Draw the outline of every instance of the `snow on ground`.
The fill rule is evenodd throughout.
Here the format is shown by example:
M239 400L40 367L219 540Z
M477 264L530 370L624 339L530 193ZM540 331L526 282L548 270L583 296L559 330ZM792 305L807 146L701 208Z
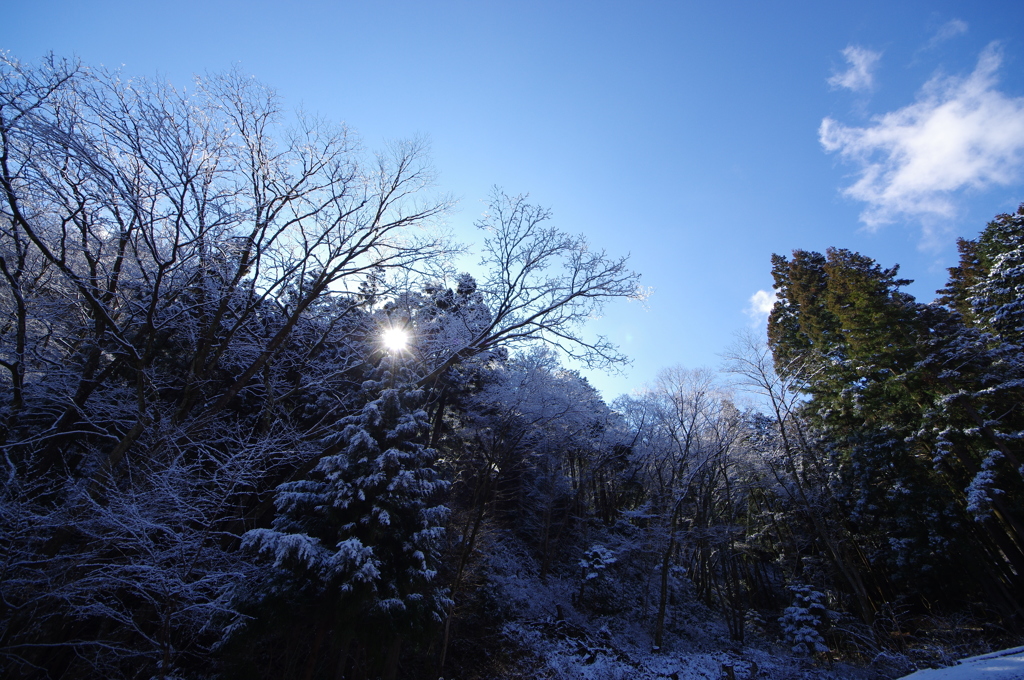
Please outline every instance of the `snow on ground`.
M731 669L735 680L835 680L852 676L816 667L814 662L776 656L764 650L746 647L714 652L668 651L661 653L645 651L629 646L619 646L610 639L596 639L587 635L582 628L566 621L519 622L506 625L503 633L539 655L543 669L543 677L553 680L717 680L730 677L726 668Z
M922 670L907 676L903 680L1024 680L1024 647L1017 647L988 654L963 659L953 666L947 668Z
M629 579L605 583L600 576L589 581L589 600L581 603L580 573L571 571L550 573L545 580L539 577L539 565L517 540L504 540L491 546L487 585L482 589L489 607L505 619L499 635L517 660L501 677L536 680L890 680L896 677L917 680L1024 680L1024 647L967 658L948 668L913 672L915 668L952 663L953 650L914 648L903 654L880 651L870 663L859 665L792 653L790 644L778 640L778 632L750 629L743 644L730 639L723 617L705 605L681 584L669 609L662 649L654 650L652 628L655 595L646 595L642 588L628 590ZM596 590L603 582L609 589L604 595Z
M781 647L762 640L752 646L729 641L724 625L708 616L709 612L698 610L667 637L665 650L652 651L648 622L631 622L611 617L593 619L583 615L565 600L561 608L566 618L561 620L554 616L522 617L505 624L501 633L516 646L529 651L538 663L529 677L557 680L882 680L896 674L880 675L867 668L859 668L839 663L831 665L805 657L799 658L785 653ZM553 601L549 597L559 589L558 578L552 578L535 592L535 604Z

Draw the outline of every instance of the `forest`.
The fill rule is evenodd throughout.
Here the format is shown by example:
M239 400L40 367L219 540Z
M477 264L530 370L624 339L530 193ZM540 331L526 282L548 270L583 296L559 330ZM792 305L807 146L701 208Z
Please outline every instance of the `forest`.
M629 359L586 325L606 305L646 294L629 263L553 226L550 210L496 188L478 226L483 243L472 275L451 265L463 249L442 228L454 201L438 189L424 143L413 140L368 153L351 130L285 108L272 90L239 71L199 78L187 90L53 57L31 66L6 55L0 66L0 670L8 678L434 679L439 678L890 678L1022 642L1024 597L1024 205L959 242L960 261L933 302L916 302L897 269L844 249L768 256L777 298L765 336L740 334L717 369L670 367L651 386L607 403L572 366L613 367Z

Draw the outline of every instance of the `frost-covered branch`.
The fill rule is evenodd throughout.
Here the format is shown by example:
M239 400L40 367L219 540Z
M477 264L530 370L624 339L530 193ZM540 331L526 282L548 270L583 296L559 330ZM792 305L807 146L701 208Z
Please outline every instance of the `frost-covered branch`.
M584 328L586 322L599 316L607 302L618 299L641 300L646 296L639 283L640 275L627 268L627 257L613 258L604 251L593 250L582 236L572 236L548 225L550 210L528 203L526 195L510 196L496 188L487 214L475 225L487 234L481 264L488 272L479 289L491 314L490 321L463 345L454 348L420 383L428 385L461 360L504 346L513 347L538 341L553 346L588 366L614 366L628 361L606 337L589 337Z

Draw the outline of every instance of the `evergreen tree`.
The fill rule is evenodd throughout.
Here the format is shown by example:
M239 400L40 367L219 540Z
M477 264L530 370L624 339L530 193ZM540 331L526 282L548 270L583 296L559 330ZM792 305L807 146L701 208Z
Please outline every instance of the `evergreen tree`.
M804 410L836 466L836 476L829 480L835 498L845 507L848 527L867 563L876 599L888 599L896 593L928 593L947 587L958 558L956 527L963 516L961 508L948 504L948 482L933 469L929 444L915 437L935 390L918 366L930 334L928 310L900 289L910 282L898 278L898 267L884 269L869 258L847 250L829 249L826 255L797 251L791 261L776 255L773 262L780 299L769 321L769 334L779 373L796 372L810 398Z
M354 660L392 676L402 640L416 640L432 623L439 622L448 602L445 590L435 577L447 511L440 498L448 485L433 468L436 452L426 446L427 418L422 408L424 392L408 385L409 373L398 365L396 375L387 370L362 385L368 401L359 413L339 421L340 432L307 479L281 484L276 495L277 515L271 529L256 529L245 534L243 546L266 557L271 564L262 581L251 585L248 594L257 617L286 603L303 616L311 615L315 626L308 654L311 669L322 655L344 666L351 649ZM322 642L329 631L337 648L322 653Z
M965 494L966 508L975 521L969 525L987 540L988 563L994 572L983 581L1006 611L1019 611L1024 582L1024 480L1022 442L1024 436L1024 268L1024 204L1013 214L998 215L975 240L960 240L961 262L950 270L950 281L938 300L950 310L946 318L932 325L938 338L928 360L939 392L926 420L929 434L934 440L934 463L951 477L958 492Z
M1021 249L1024 245L1024 203L1015 214L1001 214L988 224L977 239L958 239L957 243L960 256L958 265L949 269L950 277L946 287L939 291L938 302L960 313L967 323L984 325L993 323L1005 327L1002 317L1010 310L997 314L1001 305L1007 304L1015 308L1024 292L1020 287L1021 277L1020 271Z
M1014 215L1002 214L988 225L979 239L976 248L979 254L980 271L984 274L967 291L973 317L980 326L996 335L1000 341L1011 344L1019 348L1024 346L1024 203Z

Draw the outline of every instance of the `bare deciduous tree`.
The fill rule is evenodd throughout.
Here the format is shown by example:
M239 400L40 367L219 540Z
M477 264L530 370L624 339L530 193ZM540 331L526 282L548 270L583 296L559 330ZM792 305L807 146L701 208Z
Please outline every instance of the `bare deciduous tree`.
M232 548L241 521L281 480L320 454L316 421L337 417L331 391L354 371L371 328L354 291L372 273L419 269L451 251L447 241L426 229L451 206L448 197L429 197L433 177L422 141L396 143L377 155L364 154L348 129L300 114L287 115L274 92L239 71L197 79L189 90L51 58L33 67L6 56L0 62L0 346L0 446L7 482L0 494L0 539L6 547L2 591L3 653L10 663L85 676L172 675L181 655L211 642L211 618L226 613L226 590L245 568Z
M461 346L456 347L421 380L421 384L433 383L454 365L467 358L500 347L516 347L526 343L541 342L555 347L588 366L613 366L627 359L604 337L590 338L583 330L585 323L600 314L606 301L621 299L643 300L646 294L639 284L639 275L627 268L627 257L615 258L602 251L592 250L584 237L571 235L547 225L552 215L548 209L528 203L526 195L510 196L495 188L488 211L476 226L486 232L481 263L487 274L479 289L491 314L489 322Z

